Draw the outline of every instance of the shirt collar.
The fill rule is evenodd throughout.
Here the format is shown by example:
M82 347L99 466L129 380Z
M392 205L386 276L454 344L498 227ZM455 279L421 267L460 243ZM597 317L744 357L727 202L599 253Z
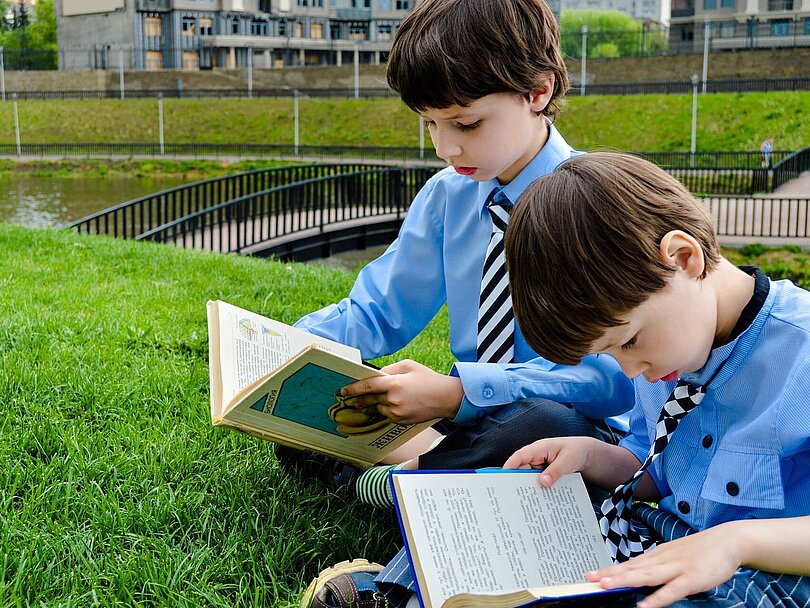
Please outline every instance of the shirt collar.
M561 163L571 158L576 152L571 148L551 122L547 118L549 133L546 143L530 162L510 183L503 187L504 193L514 205L529 184L539 177L553 172ZM481 217L488 216L486 208L487 197L493 189L500 186L496 178L479 184L477 198Z

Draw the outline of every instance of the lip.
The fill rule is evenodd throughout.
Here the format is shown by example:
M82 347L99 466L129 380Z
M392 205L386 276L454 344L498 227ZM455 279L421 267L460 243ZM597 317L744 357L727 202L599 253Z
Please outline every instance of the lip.
M647 380L651 383L654 383L659 381L666 382L676 380L679 376L678 369L666 375L656 379Z
M457 166L453 166L454 170L461 175L470 176L474 175L477 171L477 168L473 167Z

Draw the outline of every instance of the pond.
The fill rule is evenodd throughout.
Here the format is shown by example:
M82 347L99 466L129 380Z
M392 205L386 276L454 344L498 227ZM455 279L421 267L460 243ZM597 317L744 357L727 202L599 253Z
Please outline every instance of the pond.
M19 224L28 227L64 227L83 217L126 201L184 183L182 179L169 178L107 177L71 178L18 176L0 180L0 222Z

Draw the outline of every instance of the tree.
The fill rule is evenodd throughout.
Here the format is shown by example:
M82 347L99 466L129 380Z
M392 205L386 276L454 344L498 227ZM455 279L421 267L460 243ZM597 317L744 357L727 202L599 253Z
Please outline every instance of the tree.
M651 30L648 24L640 23L627 14L617 11L577 10L565 10L561 16L562 44L563 52L568 56L578 58L582 57L582 27L587 25L587 57L613 57L658 54L666 50L666 36L659 30Z

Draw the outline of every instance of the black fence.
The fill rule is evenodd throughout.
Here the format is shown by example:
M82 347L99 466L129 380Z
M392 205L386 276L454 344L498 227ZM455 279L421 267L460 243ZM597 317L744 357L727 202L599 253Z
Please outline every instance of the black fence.
M117 237L134 239L155 228L170 224L181 218L194 215L206 209L225 204L235 199L281 186L302 182L316 178L326 178L349 172L363 171L372 168L366 165L338 164L319 164L292 166L258 170L214 178L175 187L129 201L78 220L70 226L80 233L104 234Z
M248 253L254 255L270 255L290 259L304 259L327 256L339 250L359 248L356 241L361 238L364 245L391 242L414 196L434 171L428 168L368 168L328 176L316 177L263 190L242 196L181 217L141 234L137 239L226 253ZM384 223L385 228L375 233L378 239L370 243L368 226Z
M250 90L246 88L214 89L190 88L180 86L170 89L124 89L123 94L120 88L99 90L13 91L6 93L6 99L31 100L76 100L165 98L256 99L291 98L298 94L303 97L318 98L395 98L399 95L385 87L345 88L310 88L302 89L280 88L261 88ZM693 84L690 80L680 81L628 82L622 83L586 83L584 90L576 84L567 92L567 96L597 95L687 94L693 91ZM790 77L792 78L707 80L706 93L786 92L810 90L810 77ZM701 81L699 85L701 92L703 86Z
M810 197L772 198L704 197L702 199L714 219L718 237L747 237L751 239L766 239L770 238L789 239L799 239L810 238Z

